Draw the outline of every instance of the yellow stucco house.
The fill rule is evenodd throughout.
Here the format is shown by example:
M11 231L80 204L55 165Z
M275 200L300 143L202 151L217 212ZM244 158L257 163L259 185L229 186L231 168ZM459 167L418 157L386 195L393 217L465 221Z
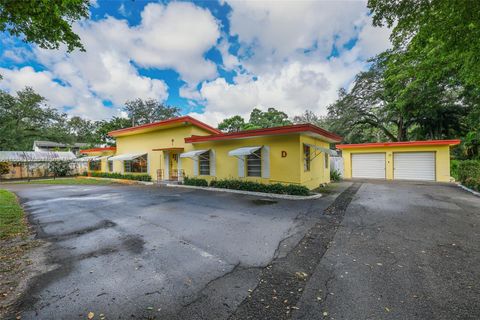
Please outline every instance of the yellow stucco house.
M341 150L344 164L344 177L348 179L353 178L383 179L390 180L414 180L447 182L451 181L450 170L450 147L459 144L461 140L432 140L428 141L389 142L379 143L349 144L342 144L335 146Z
M103 150L99 148L82 151L93 157L91 163L97 162L97 164L89 166L90 170L135 174L149 174L154 181L164 181L181 180L184 176L204 178L209 181L213 179L242 179L265 183L278 183L304 185L311 189L316 188L321 184L330 182L330 165L329 156L337 153L329 149L330 144L340 142L342 137L310 124L293 125L264 129L249 130L231 133L224 133L208 125L189 116L175 118L144 125L112 131L108 134L116 139L116 149Z

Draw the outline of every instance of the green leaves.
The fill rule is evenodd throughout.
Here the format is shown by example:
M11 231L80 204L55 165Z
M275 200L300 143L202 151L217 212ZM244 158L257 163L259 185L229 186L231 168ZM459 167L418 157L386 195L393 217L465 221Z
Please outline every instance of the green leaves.
M72 23L89 17L89 0L24 0L20 1L12 0L0 0L0 31L9 33L13 36L21 37L27 42L34 43L45 49L58 49L61 44L65 44L69 52L78 49L84 51L79 36L72 31Z
M157 121L164 120L176 117L180 115L180 109L176 107L171 106L167 106L155 99L149 99L145 100L139 99L130 100L125 103L124 111L128 113L129 118L132 119L132 126L145 124L150 123Z
M237 115L232 117L225 119L218 125L218 129L225 132L237 132L245 129L246 124L245 121L241 116Z
M450 73L466 85L472 85L480 89L480 64L478 58L478 53L480 49L480 2L475 0L454 1L444 0L409 0L401 1L379 0L369 0L368 6L372 11L374 25L379 26L386 25L393 28L391 39L394 45L394 49L408 52L416 60L417 76L424 81L444 76Z
M245 121L241 116L237 115L230 118L225 119L218 125L218 129L227 132L237 132L243 130L266 128L288 125L293 123L288 119L287 114L274 108L268 108L268 110L264 112L257 108L255 108L251 111L249 122L245 122Z

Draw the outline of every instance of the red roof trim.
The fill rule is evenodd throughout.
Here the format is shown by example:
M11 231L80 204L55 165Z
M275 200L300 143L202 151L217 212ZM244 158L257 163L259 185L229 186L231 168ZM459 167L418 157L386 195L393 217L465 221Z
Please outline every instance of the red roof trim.
M152 149L152 151L182 151L185 149L182 147L172 147L168 148L168 147L166 148L160 148Z
M353 144L342 144L336 145L337 150L338 149L362 148L389 147L413 146L420 146L443 145L456 145L460 144L461 140L455 139L450 140L437 140L415 141L395 142L375 143Z
M230 139L251 137L269 135L277 135L295 133L307 132L311 132L316 133L332 140L339 143L342 139L342 137L318 127L311 124L298 124L296 125L292 125L269 128L248 130L238 132L228 133L223 133L207 136L192 136L184 139L186 143L191 143L208 141L223 140Z
M116 130L109 132L108 135L114 137L120 135L124 133L133 132L140 129L160 127L165 125L177 123L182 122L188 122L196 126L215 134L222 132L204 123L189 116L183 116L179 117L160 121L143 125Z
M90 153L99 152L112 151L116 151L116 147L102 147L100 148L95 148L80 150L80 153Z

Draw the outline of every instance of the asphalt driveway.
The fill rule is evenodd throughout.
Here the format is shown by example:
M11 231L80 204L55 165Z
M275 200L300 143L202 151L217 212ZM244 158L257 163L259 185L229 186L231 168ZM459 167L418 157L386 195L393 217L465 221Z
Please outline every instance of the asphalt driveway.
M248 196L171 188L131 186L12 186L20 197L40 237L51 243L47 250L48 272L36 278L18 306L23 319L61 319L84 318L91 311L110 319L142 318L159 319L281 319L479 319L480 310L480 199L452 185L409 183L386 183L365 182L341 185L331 194L318 200L302 201L268 201ZM348 187L338 198L338 193Z
M249 289L255 288L259 272L273 259L289 249L316 217L320 216L330 199L326 198L321 201L273 201L240 195L183 189L135 186L47 186L19 185L10 187L19 195L40 238L49 241L47 261L51 270L35 280L18 307L23 318L61 319L84 318L89 311L115 319L136 318L171 318L181 313L189 318L187 306L205 294L206 285L213 284L225 287L219 291L213 290L209 297L218 296L218 300L209 303L204 312L228 315L249 293ZM198 315L198 310L192 310L192 317ZM236 273L229 277L235 268Z
M317 319L326 312L328 319L480 319L480 198L452 185L404 182L380 183L370 182L362 185L347 210L341 226L306 287L294 319ZM311 303L319 298L319 303Z

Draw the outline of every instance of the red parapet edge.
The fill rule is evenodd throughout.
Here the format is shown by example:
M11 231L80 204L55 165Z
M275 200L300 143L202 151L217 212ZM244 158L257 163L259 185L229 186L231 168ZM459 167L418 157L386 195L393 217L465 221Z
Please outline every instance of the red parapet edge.
M199 127L204 129L214 134L221 133L221 131L210 126L192 117L188 116L184 116L160 121L142 125L112 131L107 134L113 137L120 135L124 133L133 132L137 130L148 128L160 127L165 125L177 123L182 122L188 122Z
M100 148L95 148L80 150L80 153L90 153L99 152L112 151L116 151L116 147L102 147Z
M269 128L248 130L236 132L228 133L223 133L207 136L192 136L184 139L186 143L191 143L209 141L243 138L258 136L273 135L277 135L293 133L310 132L318 134L337 142L341 141L342 137L318 127L311 124L298 124L296 125L291 125Z
M456 145L460 144L461 140L457 139L453 139L449 140L436 140L414 141L392 142L366 143L360 144L342 144L336 145L337 150L338 149L362 148L388 147L412 146L421 146L444 145Z

